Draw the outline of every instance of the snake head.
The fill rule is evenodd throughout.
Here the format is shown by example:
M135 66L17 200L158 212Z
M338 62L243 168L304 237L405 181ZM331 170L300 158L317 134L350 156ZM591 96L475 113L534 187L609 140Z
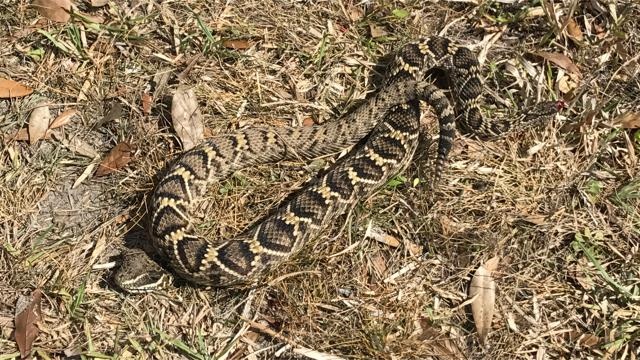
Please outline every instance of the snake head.
M155 262L144 252L139 250L124 253L121 265L114 275L114 281L118 287L127 292L135 294L146 293L167 288L173 281L171 274L161 267Z

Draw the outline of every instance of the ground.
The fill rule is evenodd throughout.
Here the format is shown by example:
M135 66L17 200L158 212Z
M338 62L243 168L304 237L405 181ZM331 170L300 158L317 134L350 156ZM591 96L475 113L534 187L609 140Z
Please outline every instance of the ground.
M11 79L35 90L31 95L0 100L0 229L0 359L19 358L15 316L20 297L41 289L41 317L32 351L36 357L247 359L444 359L477 358L559 359L578 358L637 359L640 346L640 151L639 28L640 5L633 1L462 1L153 1L110 1L95 7L79 0L73 18L61 24L47 20L26 0L9 0L0 5L0 78ZM553 121L488 142L459 135L443 178L435 188L428 183L435 148L427 145L406 172L357 206L288 262L269 272L257 288L207 290L184 285L149 295L126 295L110 279L119 255L132 240L145 240L146 201L161 168L183 150L167 114L172 96L178 87L193 88L209 135L252 126L304 126L336 119L374 90L384 56L410 40L438 33L472 48L481 57L489 95L522 107L542 101L564 100L565 108ZM231 236L267 212L316 173L328 159L308 163L290 162L264 165L242 171L212 188L201 214L205 228L217 236ZM497 256L495 310L487 338L480 340L470 309L469 286L476 269ZM53 118L72 108L78 112L70 121L33 145L13 135L28 126L34 105L47 102ZM131 144L130 162L107 175L95 176L95 167L119 141ZM435 120L427 115L424 120L432 139L436 137Z

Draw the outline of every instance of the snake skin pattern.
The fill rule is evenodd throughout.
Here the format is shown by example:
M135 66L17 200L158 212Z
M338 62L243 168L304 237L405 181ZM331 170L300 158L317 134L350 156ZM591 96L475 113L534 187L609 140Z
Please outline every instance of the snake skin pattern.
M420 100L426 101L438 115L440 132L434 177L438 177L443 169L447 155L453 144L456 126L463 131L482 138L494 137L543 120L556 112L555 103L545 103L520 116L499 118L484 117L480 109L483 84L477 59L469 49L455 45L446 38L432 37L405 45L396 55L389 69L387 78L378 92L341 120L310 127L293 127L245 129L211 139L186 152L176 160L159 182L151 198L149 228L152 244L161 262L183 279L202 285L225 286L247 281L263 270L289 257L303 246L306 241L315 237L337 217L385 183L390 177L402 171L410 162L417 146L420 130ZM333 167L278 207L272 214L232 239L213 240L197 236L190 213L196 200L202 197L211 183L227 177L237 170L258 164L289 159L308 159L340 151L352 146L352 150ZM115 277L115 283L127 292L147 292L162 286L171 279L167 272L143 253L126 255ZM433 68L439 68L448 75L455 101L455 108L442 91L431 84L427 74Z

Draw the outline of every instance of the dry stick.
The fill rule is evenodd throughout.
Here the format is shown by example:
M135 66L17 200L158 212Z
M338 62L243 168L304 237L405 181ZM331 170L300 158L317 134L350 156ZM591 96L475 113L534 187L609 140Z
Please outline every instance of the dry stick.
M271 329L267 326L246 318L241 316L240 318L244 321L251 327L271 337L282 341L292 346L299 347L301 346L294 341L278 333Z

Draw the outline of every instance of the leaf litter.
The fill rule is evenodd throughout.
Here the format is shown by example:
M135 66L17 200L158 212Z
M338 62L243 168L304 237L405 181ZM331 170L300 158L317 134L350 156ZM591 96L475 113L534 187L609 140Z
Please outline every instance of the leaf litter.
M134 150L135 151L134 147L127 142L120 142L113 148L111 150L99 165L95 173L95 176L104 176L112 173L125 167L130 161L132 158Z
M493 257L477 269L471 281L469 292L469 298L474 299L471 305L472 313L474 321L481 343L485 344L487 336L490 332L494 312L495 300L495 282L492 276L492 272L496 271L499 260L499 257Z
M196 96L192 89L185 90L183 89L178 89L173 96L171 107L172 120L174 129L182 144L185 151L191 149L204 139L204 127L201 114L198 105Z
M29 296L19 295L15 311L15 339L22 358L29 358L32 350L33 343L39 333L38 322L42 320L41 301L42 293L40 289L36 289Z

